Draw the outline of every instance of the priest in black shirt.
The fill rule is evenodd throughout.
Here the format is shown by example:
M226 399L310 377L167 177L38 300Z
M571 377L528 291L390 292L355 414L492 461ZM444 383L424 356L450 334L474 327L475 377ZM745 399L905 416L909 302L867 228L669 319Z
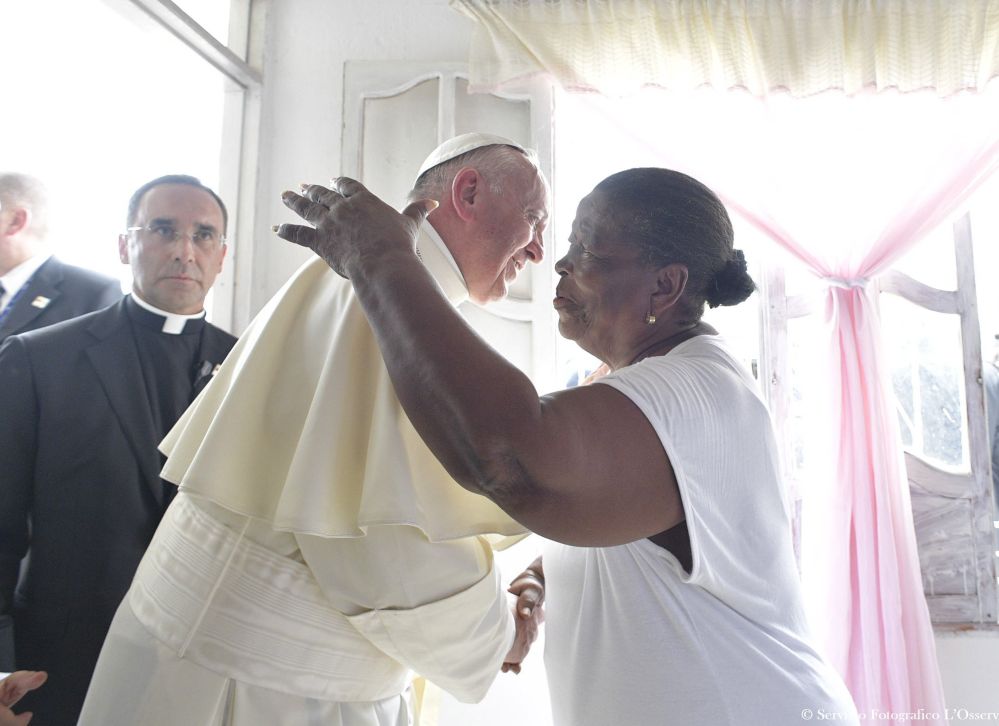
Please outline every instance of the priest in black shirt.
M219 196L192 177L172 174L140 186L129 203L126 232L118 237L121 261L132 266L133 293L105 310L7 339L0 348L0 670L29 669L49 671L49 682L18 705L18 711L33 711L35 726L75 724L105 633L145 549L177 487L158 478L163 460L156 447L233 347L236 338L205 321L204 299L224 263L227 212Z

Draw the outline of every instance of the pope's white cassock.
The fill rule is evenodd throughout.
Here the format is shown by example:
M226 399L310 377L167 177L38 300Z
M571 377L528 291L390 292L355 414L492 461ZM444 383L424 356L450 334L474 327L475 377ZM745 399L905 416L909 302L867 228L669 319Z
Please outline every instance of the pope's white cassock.
M490 544L525 531L488 500L459 488L427 449L401 410L372 333L351 286L317 258L303 266L252 323L213 380L160 446L169 457L162 476L181 485L143 560L106 639L79 723L87 726L182 724L404 726L412 717L408 686L415 671L463 701L476 702L485 694L514 639L513 623ZM462 276L438 233L427 222L418 241L419 255L452 304L466 299Z

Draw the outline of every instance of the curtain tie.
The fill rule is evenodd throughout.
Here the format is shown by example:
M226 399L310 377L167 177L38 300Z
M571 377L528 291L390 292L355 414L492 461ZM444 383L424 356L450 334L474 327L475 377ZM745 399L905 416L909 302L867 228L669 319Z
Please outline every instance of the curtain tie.
M870 281L868 278L861 277L853 278L844 278L829 276L821 279L831 287L847 289L865 288Z

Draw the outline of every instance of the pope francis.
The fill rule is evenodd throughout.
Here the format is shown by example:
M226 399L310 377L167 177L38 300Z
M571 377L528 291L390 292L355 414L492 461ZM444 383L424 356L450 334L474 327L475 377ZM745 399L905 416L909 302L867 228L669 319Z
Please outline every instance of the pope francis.
M465 702L481 699L513 646L517 627L492 558L491 539L522 534L524 530L488 500L457 487L419 438L398 403L372 332L349 284L317 258L304 265L252 322L213 380L160 445L168 459L162 476L181 488L160 526L107 635L81 716L82 726L183 724L405 726L413 720L409 685L414 671ZM451 302L498 300L524 264L542 260L542 235L548 214L548 187L530 152L501 137L467 133L443 143L423 164L411 197L440 200L421 232L418 255Z

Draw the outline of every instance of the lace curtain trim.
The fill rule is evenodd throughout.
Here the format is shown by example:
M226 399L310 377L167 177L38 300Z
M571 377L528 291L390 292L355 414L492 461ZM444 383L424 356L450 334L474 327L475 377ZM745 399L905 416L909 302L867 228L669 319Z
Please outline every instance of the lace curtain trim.
M470 46L471 90L494 90L539 74L553 77L564 89L626 95L647 86L687 89L708 85L717 88L743 88L759 96L782 89L800 97L835 88L852 94L865 88L912 90L933 88L942 96L969 89L980 89L999 72L999 0L450 0L451 7L477 21Z

